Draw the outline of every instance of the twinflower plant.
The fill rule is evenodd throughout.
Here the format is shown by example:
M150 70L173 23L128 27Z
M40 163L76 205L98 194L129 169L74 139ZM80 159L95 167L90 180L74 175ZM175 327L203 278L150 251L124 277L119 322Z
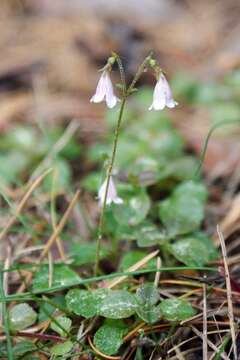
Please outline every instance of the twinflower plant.
M99 257L102 237L103 235L104 217L107 206L113 203L120 204L124 201L117 195L117 190L112 175L117 150L117 146L126 100L131 94L137 90L135 87L141 75L149 69L153 72L157 82L153 94L153 100L152 104L149 108L149 110L162 110L166 107L170 108L174 108L177 104L173 97L170 87L158 63L151 53L147 56L139 67L132 81L129 85L126 84L124 68L123 67L122 62L118 54L112 52L112 56L107 61L106 65L100 70L102 73L98 82L95 93L90 100L90 102L98 103L105 100L107 107L112 108L116 106L119 101L120 103L120 108L118 112L118 117L116 125L111 156L107 168L105 180L99 190L98 195L99 205L101 209L98 231L96 251L95 274L98 274L99 262ZM117 64L119 70L121 81L119 85L121 94L120 94L119 98L115 95L113 85L110 76L114 64Z

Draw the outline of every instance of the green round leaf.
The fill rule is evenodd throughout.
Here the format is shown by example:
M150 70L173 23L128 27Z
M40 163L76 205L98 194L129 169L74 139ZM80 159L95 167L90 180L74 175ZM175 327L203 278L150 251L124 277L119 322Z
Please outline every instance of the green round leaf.
M135 296L129 292L124 290L112 290L108 295L103 301L100 307L100 309L99 314L107 318L116 319L127 318L131 316L135 313L137 306L137 304Z
M150 247L155 245L158 244L166 239L166 237L165 233L161 232L156 225L148 221L145 221L137 227L134 231L134 237L136 238L138 246L141 247Z
M75 272L68 266L63 264L55 264L53 268L53 279L52 286L61 286L72 285L79 281L80 279L79 275ZM36 291L41 291L45 290L49 288L48 282L49 274L49 269L48 265L41 265L38 272L37 270L34 275L33 282L33 290Z
M157 306L148 307L146 306L139 306L136 311L137 315L145 322L150 324L154 324L155 323L160 319L162 315L161 311L160 304Z
M114 320L108 319L97 331L94 337L94 343L97 348L102 352L108 355L111 355L116 354L123 342L123 337L127 329L123 322L119 320Z
M26 303L22 303L14 306L9 312L9 318L10 326L11 330L15 331L19 331L24 329L34 324L37 318L37 313L33 310L31 306L30 306Z
M152 306L156 304L159 300L159 293L157 289L154 285L155 284L148 283L146 283L137 288L136 293L136 298L139 305L146 306Z
M15 345L13 349L14 355L17 357L21 357L27 353L31 352L32 353L37 350L37 348L33 342L29 341L21 341ZM1 357L1 352L0 355Z
M206 191L203 185L189 181L178 186L170 197L164 201L160 203L159 214L161 220L167 229L170 236L175 236L180 234L184 234L198 229L204 217L204 207L206 199Z
M162 313L163 318L170 321L181 321L190 318L196 314L195 308L194 310L192 306L192 305L185 300L177 298L170 298L172 299L167 299L162 301L160 304L160 309Z
M171 245L170 246L170 250L175 257L177 259L185 264L189 266L202 266L208 262L209 260L209 253L207 247L197 239L190 237L186 237L188 238L183 238L178 240Z
M150 200L147 194L143 191L141 191L141 192L135 195L128 198L123 198L124 201L123 204L115 205L113 207L113 211L114 217L119 224L125 225L127 224L131 226L134 226L138 224L144 220L150 208Z
M78 315L86 318L90 318L96 316L99 312L101 308L101 304L108 295L111 290L105 289L101 289L90 291L78 289L72 289L67 293L66 298L67 307L73 312Z
M66 341L66 342L55 345L50 350L52 355L56 355L59 356L64 355L71 351L72 347L73 347L73 343L69 340Z
M94 263L96 259L96 244L94 243L73 243L70 249L70 255L73 259L74 265L76 265L80 266L86 264ZM104 258L108 255L108 251L105 248L101 247L100 252L100 258Z
M55 318L56 322L51 321L51 325L50 326L52 330L56 332L61 336L63 337L67 335L71 328L72 321L70 318L63 316L59 316Z

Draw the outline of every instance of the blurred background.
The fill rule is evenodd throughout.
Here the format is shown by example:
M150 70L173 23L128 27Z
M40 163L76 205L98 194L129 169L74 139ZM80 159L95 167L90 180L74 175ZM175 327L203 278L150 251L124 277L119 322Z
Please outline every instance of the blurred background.
M153 50L172 85L175 97L180 104L172 116L172 120L184 137L190 149L199 154L208 131L212 125L219 121L240 120L239 98L240 72L240 44L239 40L240 30L239 18L240 14L240 2L236 0L204 0L200 1L184 0L111 0L1 0L0 11L0 128L1 134L9 133L25 145L29 142L28 151L39 146L29 133L24 131L29 124L45 129L62 123L66 124L73 119L77 119L81 129L79 136L83 142L90 142L104 130L103 119L105 110L104 106L89 104L89 98L93 94L99 74L96 72L105 62L112 50L119 53L126 67L127 77L130 79L145 56ZM226 128L211 140L204 167L214 177L232 174L239 162L240 151L239 126L235 126L233 132ZM16 163L19 168L22 160L15 155L13 163L2 154L2 178L6 182ZM147 73L141 80L141 85L153 85L153 77ZM13 140L2 138L1 150L6 151ZM10 164L11 169L6 170L6 163Z

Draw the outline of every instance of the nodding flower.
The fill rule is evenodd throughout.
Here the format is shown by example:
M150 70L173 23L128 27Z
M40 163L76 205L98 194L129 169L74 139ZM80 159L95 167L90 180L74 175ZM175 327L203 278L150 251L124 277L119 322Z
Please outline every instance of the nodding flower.
M110 176L108 190L106 200L106 205L110 205L112 202L116 204L122 204L123 202L123 201L119 196L118 198L117 192L112 176ZM107 177L104 182L101 186L99 190L98 195L99 203L100 207L102 207L104 203L105 194L107 185Z
M178 104L173 98L172 92L168 83L162 72L155 86L153 96L153 100L152 104L149 108L149 110L163 110L166 105L169 108L173 108Z
M90 100L90 102L98 103L104 100L105 100L108 107L112 108L116 105L118 101L120 101L118 97L114 95L113 87L109 74L109 70L104 70L98 82L95 94L94 94Z

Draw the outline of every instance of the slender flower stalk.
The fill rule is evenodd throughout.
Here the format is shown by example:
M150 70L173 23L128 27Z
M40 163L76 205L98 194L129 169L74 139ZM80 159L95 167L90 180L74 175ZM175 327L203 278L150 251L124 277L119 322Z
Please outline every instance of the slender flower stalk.
M121 88L122 92L121 97L121 104L114 136L113 146L109 164L107 171L106 178L99 191L98 196L101 209L98 231L96 250L95 275L98 275L101 242L103 234L104 218L107 204L109 206L112 202L118 204L122 203L123 201L117 194L116 188L113 180L112 173L113 168L116 155L118 140L125 106L127 97L135 90L135 86L141 75L148 67L152 68L159 79L156 85L154 92L153 104L152 104L151 109L162 109L166 106L171 108L176 106L178 104L173 100L171 90L155 59L152 58L152 54L146 57L142 64L139 67L137 72L130 85L127 87L125 79L125 75L121 60L117 53L113 53L111 58L109 58L107 63L103 69L103 73L97 86L96 92L90 101L93 102L99 102L105 99L108 107L113 108L119 100L114 94L113 87L109 75L109 71L114 63L115 61L117 64L119 69L121 80Z
M124 94L122 99L121 101L121 105L119 114L117 124L115 131L113 147L110 162L107 173L104 197L103 196L100 218L99 222L98 235L97 240L96 253L95 272L94 270L95 275L97 275L99 267L100 249L103 233L104 217L107 203L109 187L111 179L112 171L115 159L118 141L123 114L124 109L126 101L126 95ZM118 202L119 204L119 199Z

